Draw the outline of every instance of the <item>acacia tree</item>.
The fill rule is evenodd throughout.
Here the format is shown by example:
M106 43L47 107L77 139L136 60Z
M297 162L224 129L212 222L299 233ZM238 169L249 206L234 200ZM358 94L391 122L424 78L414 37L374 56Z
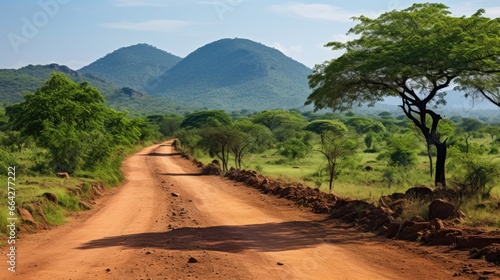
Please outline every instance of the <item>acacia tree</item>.
M321 153L325 156L328 164L329 178L329 192L332 192L334 180L337 173L337 167L338 163L341 159L355 154L359 144L355 138L346 133L342 134L336 133L332 131L326 130L321 135L321 147L319 151Z
M445 90L455 85L454 89L464 93L466 97L487 99L500 107L500 18L492 19L482 16L484 10L480 10L469 17L453 17L444 4L415 4L404 10L387 12L375 19L362 16L355 19L361 22L347 32L358 37L348 42L331 42L326 45L334 50L345 50L344 55L320 65L316 65L313 72L309 77L309 84L313 91L307 100L306 105L314 103L315 109L331 108L335 110L348 110L355 104L382 102L384 96L399 96L402 101L401 107L406 116L420 129L428 143L435 146L437 151L435 179L435 184L445 186L446 139L442 139L437 127L442 117L432 109L433 105L444 103ZM426 123L427 116L431 121Z
M355 154L359 144L355 138L349 135L348 129L342 122L335 120L316 120L309 123L305 128L307 130L320 135L320 147L319 152L324 155L327 161L329 174L329 191L331 192L333 188L333 184L337 170L337 165L340 159Z

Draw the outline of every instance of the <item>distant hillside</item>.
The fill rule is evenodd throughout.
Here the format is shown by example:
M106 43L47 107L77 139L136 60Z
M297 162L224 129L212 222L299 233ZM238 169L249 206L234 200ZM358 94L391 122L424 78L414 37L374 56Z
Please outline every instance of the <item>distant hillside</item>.
M246 39L223 39L204 46L189 55L154 81L148 84L145 88L148 93L154 96L159 96L185 103L200 105L204 107L222 109L230 111L244 109L260 110L278 108L292 108L302 106L310 92L307 81L307 76L311 73L311 69L296 61L286 56L277 50Z
M113 94L118 88L114 85L108 82L103 79L91 74L83 74L71 69L66 66L55 64L51 64L49 65L29 65L16 70L14 69L0 69L0 102L9 104L23 101L24 95L28 93L34 93L36 89L42 86L50 77L50 72L62 72L76 82L80 83L86 81L90 83L94 87L98 88L105 96Z
M199 108L188 104L182 104L179 102L173 102L164 98L152 97L145 93L126 87L117 90L114 94L106 98L109 105L115 109L123 111L124 110L128 111L131 116L159 114L170 114L174 113L184 115L200 109Z
M181 58L146 44L140 44L121 48L78 70L83 73L90 73L103 78L111 82L120 87L127 87L142 90L144 85L152 81L179 62Z
M154 98L144 93L128 87L120 88L109 82L92 74L83 74L67 67L56 64L48 65L29 65L18 70L10 69L0 69L0 103L6 105L24 101L24 95L35 92L37 88L41 87L49 78L51 72L61 72L65 74L74 81L80 83L86 81L92 86L97 88L102 92L110 106L116 109L129 111L133 115L163 114L174 113L183 114L187 112L191 112L197 108L189 105L184 105L177 102L175 103L165 99Z

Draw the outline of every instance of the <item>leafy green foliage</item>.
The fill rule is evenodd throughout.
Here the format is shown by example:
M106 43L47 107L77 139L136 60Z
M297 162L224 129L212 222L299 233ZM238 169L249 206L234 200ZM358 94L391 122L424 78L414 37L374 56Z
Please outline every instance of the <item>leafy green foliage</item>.
M456 188L460 191L462 197L476 198L480 196L483 198L489 198L491 191L500 180L500 162L497 160L493 160L483 157L478 153L469 149L469 151L465 152L457 147L450 149L451 159L450 166L452 170L456 171L454 180Z
M362 134L367 133L371 131L377 133L384 132L386 131L385 127L381 122L365 117L351 117L346 120L346 124L350 126L354 127L357 133Z
M232 119L228 114L221 110L212 110L210 111L202 111L194 113L187 115L180 125L181 128L186 128L190 129L194 128L215 127L229 125L232 123Z
M347 127L341 122L336 120L317 120L310 122L304 129L315 133L320 135L328 131L330 131L336 134L340 134L341 135L347 133L348 131Z
M125 117L125 113L115 111L105 106L102 94L86 82L79 84L75 83L63 74L59 73L53 73L51 78L33 94L26 95L25 102L7 107L6 113L9 117L9 124L14 130L19 130L21 135L34 137L38 144L49 151L52 170L72 172L79 170L94 170L108 162L116 146L121 145L130 146L145 135L138 125Z
M355 155L359 144L356 137L345 133L341 134L334 131L327 130L321 133L321 147L319 151L324 155L326 159L328 164L329 176L329 191L332 192L334 179L338 171L338 166L339 162L347 157Z
M362 16L355 18L361 22L349 30L349 34L357 35L357 38L347 42L331 42L326 45L334 50L345 51L340 57L316 66L309 78L309 83L314 92L308 97L306 104L314 104L315 109L332 108L336 110L350 110L354 105L367 103L373 104L387 96L398 96L402 98L402 108L405 114L421 131L428 143L435 146L437 151L435 179L435 184L445 186L446 139L443 143L438 132L439 121L443 118L429 108L444 103L444 90L454 84L456 89L474 98L485 98L500 107L500 93L497 88L500 83L500 67L498 61L500 53L500 19L492 19L482 16L484 9L469 17L452 17L444 4L414 4L405 10L387 12L375 19ZM426 122L429 116L432 122Z
M293 138L291 138L282 143L280 150L280 153L285 156L292 159L299 159L304 158L311 150L311 146L307 144L309 143L304 143L301 139Z

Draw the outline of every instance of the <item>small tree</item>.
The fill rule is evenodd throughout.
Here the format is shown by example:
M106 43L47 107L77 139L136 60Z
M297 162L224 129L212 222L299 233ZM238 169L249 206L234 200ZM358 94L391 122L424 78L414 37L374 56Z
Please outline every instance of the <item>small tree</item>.
M245 152L254 141L251 136L245 133L234 128L232 128L232 133L231 131L232 137L229 146L230 151L233 153L234 157L235 164L235 168L240 169L241 169L242 165L242 159L244 155Z
M211 157L216 157L221 160L222 167L224 172L228 172L228 166L229 156L231 151L231 147L237 137L235 131L229 127L225 126L221 126L219 127L209 127L204 129L200 131L201 140L200 140L199 144L202 148L208 152Z
M496 160L492 160L487 158L482 157L477 153L473 151L466 152L462 151L457 147L453 147L450 152L451 154L450 168L453 170L455 175L454 180L460 194L460 198L465 197L475 197L480 196L483 198L488 198L491 191L500 180L500 162Z
M322 133L321 139L321 146L319 152L323 154L326 158L328 167L329 175L329 192L332 192L334 180L337 173L338 172L337 167L338 162L345 157L355 155L359 144L356 139L356 138L346 133L340 134L330 131L326 131Z

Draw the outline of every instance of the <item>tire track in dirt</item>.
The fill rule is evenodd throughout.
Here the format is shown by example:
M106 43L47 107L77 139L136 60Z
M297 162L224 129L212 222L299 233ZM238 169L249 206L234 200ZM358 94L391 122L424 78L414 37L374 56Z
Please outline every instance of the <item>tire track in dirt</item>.
M191 162L180 157L173 149L170 142L145 149L127 159L122 167L128 181L100 200L95 209L73 218L71 222L54 230L28 236L19 242L19 255L18 272L13 275L0 272L0 278L29 279L266 279L449 279L453 274L453 264L423 258L414 253L396 249L371 234L342 228L322 215L316 215L296 207L286 200L263 195L253 189L220 177L198 175L199 171Z

